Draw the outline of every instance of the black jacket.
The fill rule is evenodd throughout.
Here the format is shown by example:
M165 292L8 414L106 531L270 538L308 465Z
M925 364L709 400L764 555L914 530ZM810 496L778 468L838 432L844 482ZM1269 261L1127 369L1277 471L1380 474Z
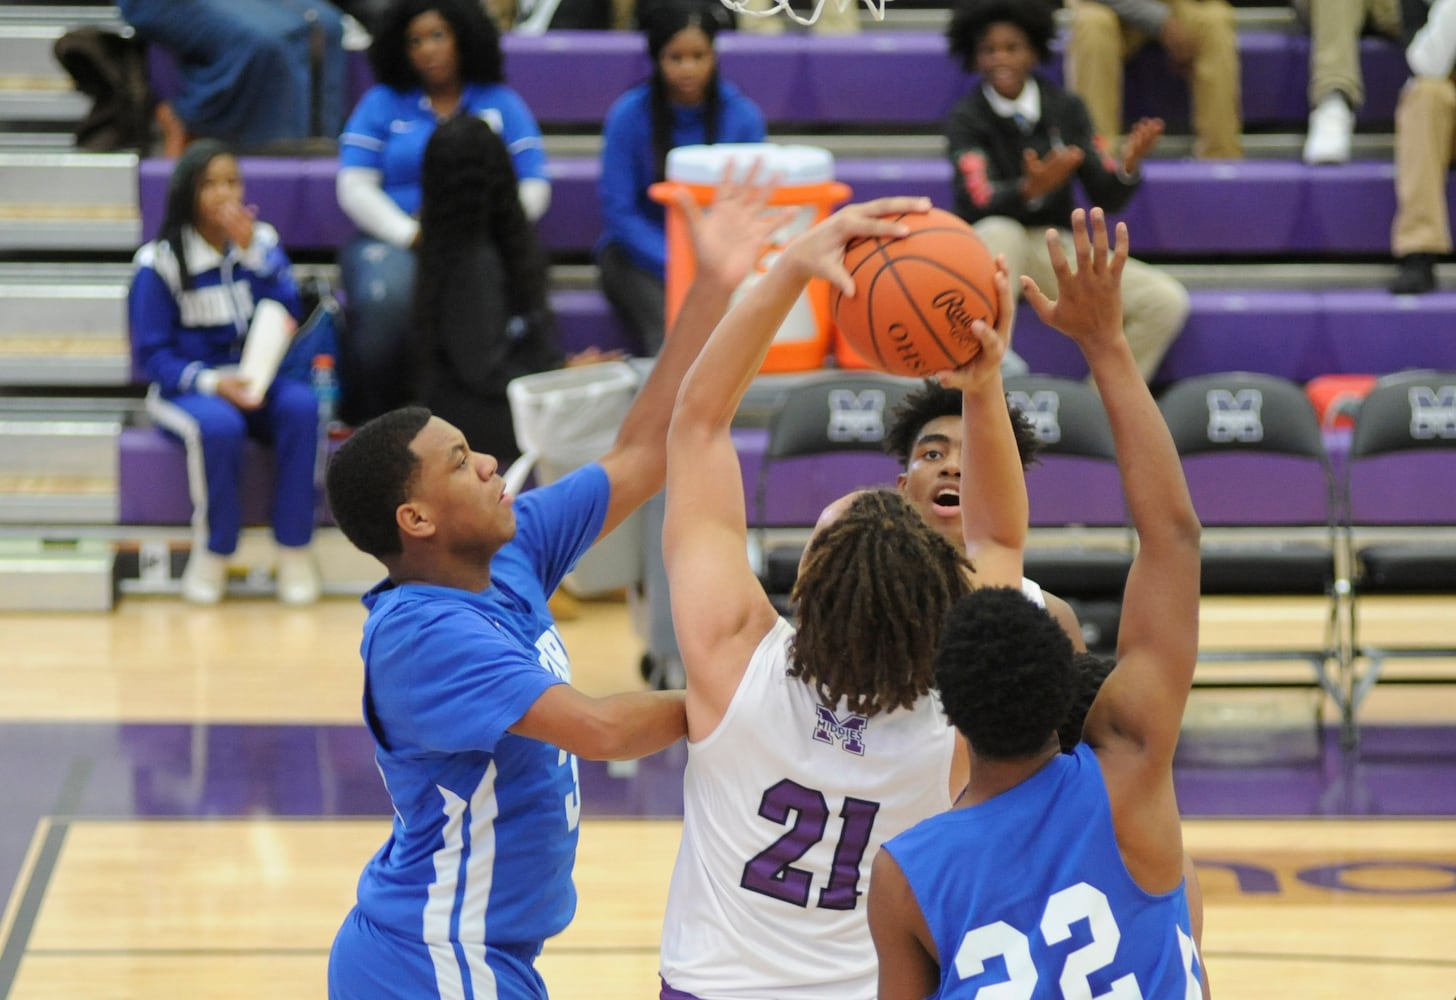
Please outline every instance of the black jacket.
M1036 78L1041 94L1041 118L1027 135L1013 120L999 116L992 108L979 81L951 110L945 129L951 162L955 170L954 192L956 212L971 223L990 216L1006 216L1029 226L1068 227L1075 206L1070 182L1031 206L1022 199L1018 186L1023 174L1023 153L1027 148L1044 157L1056 144L1081 147L1085 155L1077 175L1092 204L1112 213L1124 207L1140 183L1140 177L1121 178L1117 161L1101 136L1094 133L1083 101L1037 74Z

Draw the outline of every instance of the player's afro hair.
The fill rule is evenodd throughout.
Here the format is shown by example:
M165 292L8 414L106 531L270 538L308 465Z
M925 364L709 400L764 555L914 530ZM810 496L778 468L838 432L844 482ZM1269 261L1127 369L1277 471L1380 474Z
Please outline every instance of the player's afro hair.
M1033 756L1045 747L1067 717L1074 695L1073 646L1063 629L1045 610L1028 600L1019 590L1007 588L981 588L958 600L951 610L942 633L933 666L947 719L964 735L978 756L996 759L1015 759Z

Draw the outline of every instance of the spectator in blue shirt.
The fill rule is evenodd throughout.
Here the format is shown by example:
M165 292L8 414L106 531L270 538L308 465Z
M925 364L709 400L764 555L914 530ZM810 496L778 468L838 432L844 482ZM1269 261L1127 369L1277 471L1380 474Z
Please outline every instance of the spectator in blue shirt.
M766 135L762 111L740 89L719 77L713 41L720 26L702 5L680 0L663 0L642 12L642 25L653 66L651 78L627 91L613 105L604 121L600 197L605 226L596 254L603 289L613 308L639 339L645 353L655 355L662 346L665 324L665 210L647 194L650 184L664 179L668 151L678 146L722 142L762 142Z
M425 147L439 122L462 114L482 118L500 134L510 152L522 206L531 222L539 219L550 203L550 190L540 129L521 96L505 84L499 31L476 0L394 0L384 13L369 53L377 84L363 95L341 134L337 195L340 206L361 231L340 253L341 278L348 295L348 331L340 350L345 420L356 424L410 401L409 380L398 377L410 361L409 324L420 230L421 175Z

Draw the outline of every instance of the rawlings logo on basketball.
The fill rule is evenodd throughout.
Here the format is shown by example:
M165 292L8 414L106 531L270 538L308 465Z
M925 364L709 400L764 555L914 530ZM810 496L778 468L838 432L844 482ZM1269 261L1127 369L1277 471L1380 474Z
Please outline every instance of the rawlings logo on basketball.
M945 290L936 295L932 302L935 307L942 310L947 320L951 325L950 331L961 344L975 342L970 332L972 324L976 318L966 310L964 294L955 290Z

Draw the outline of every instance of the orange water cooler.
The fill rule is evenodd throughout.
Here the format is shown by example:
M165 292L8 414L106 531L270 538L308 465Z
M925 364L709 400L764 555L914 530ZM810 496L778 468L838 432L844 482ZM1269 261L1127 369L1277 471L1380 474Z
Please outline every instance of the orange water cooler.
M696 263L685 216L675 203L675 191L685 188L700 205L710 205L717 185L731 159L735 179L742 179L755 161L760 162L759 179L777 178L778 186L769 204L801 207L790 222L776 231L765 246L755 273L749 276L735 294L735 298L759 279L788 241L828 216L837 205L849 199L850 187L833 179L834 165L832 153L820 147L769 143L679 146L669 152L666 169L667 180L650 187L651 198L666 205L666 319L669 331L695 274ZM761 371L767 373L810 370L822 367L831 349L833 330L829 312L827 283L817 279L811 282L776 334Z

